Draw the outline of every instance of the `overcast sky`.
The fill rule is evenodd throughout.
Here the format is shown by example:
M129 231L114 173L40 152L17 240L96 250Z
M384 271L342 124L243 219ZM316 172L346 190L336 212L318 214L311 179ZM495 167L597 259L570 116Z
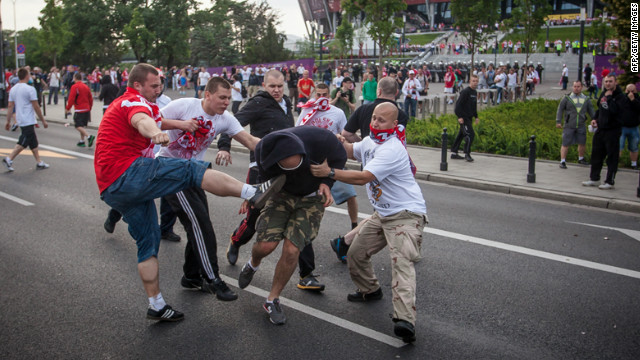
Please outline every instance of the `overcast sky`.
M45 5L45 0L0 0L1 1L2 21L2 28L11 30L15 29L13 11L14 13L14 1L16 6L15 9L16 16L17 30L23 30L33 26L39 28L38 18L42 9ZM277 29L286 34L291 34L302 37L307 33L297 0L269 0L268 2L278 15L280 13L280 24ZM212 2L208 0L200 0L198 1L208 7Z

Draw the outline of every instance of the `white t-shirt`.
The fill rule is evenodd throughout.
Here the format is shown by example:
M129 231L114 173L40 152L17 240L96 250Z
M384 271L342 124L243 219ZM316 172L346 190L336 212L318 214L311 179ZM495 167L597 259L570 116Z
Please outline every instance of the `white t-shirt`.
M378 146L371 138L367 137L360 142L354 143L353 152L355 159L362 162L363 169L372 173L377 178L366 185L368 197L373 207L381 215L386 217L397 213L403 210L407 210L415 213L426 214L426 205L420 189L412 173L406 148L398 138L394 136Z
M60 75L58 72L54 72L50 74L49 85L51 87L59 87L60 79Z
M224 133L232 137L241 132L243 128L235 117L227 111L220 115L211 116L205 112L202 106L202 100L194 98L182 98L173 101L168 105L160 110L163 117L168 119L185 120L195 119L201 121L210 122L210 130L204 137L196 137L196 142L193 150L183 147L177 140L186 134L180 130L171 130L167 131L170 139L170 144L166 147L162 147L157 156L190 159L203 160L206 150L218 134Z
M238 81L235 81L232 86L231 92L232 100L233 101L243 101L243 98L241 92L242 83ZM234 88L240 89L240 91L238 91Z
M517 73L514 72L513 74L509 74L507 75L508 79L507 87L516 87L517 85Z
M309 125L330 130L333 134L340 134L345 127L347 120L344 111L330 104L330 109L324 111L318 110L311 119L309 119L304 125ZM311 108L302 108L295 126L300 126L303 118L311 111Z
M211 77L210 73L209 73L206 71L202 71L198 73L199 82L199 86L206 86L206 85L208 81Z
M332 85L336 88L341 87L341 84L344 78L345 77L339 76L337 76L333 78Z
M569 72L567 67L565 67L562 70L562 72L561 76L566 77L564 76L568 77L569 76Z
M36 101L38 100L35 88L24 83L19 83L12 87L9 93L9 101L14 102L16 114L16 121L19 126L27 126L36 124L36 114L31 101Z
M591 84L594 84L592 85L597 86L597 79L596 75L592 73L591 78Z
M413 99L418 100L419 95L419 91L421 91L422 87L420 83L416 78L412 79L408 78L404 83L402 87L402 91L403 95L411 95L412 100Z

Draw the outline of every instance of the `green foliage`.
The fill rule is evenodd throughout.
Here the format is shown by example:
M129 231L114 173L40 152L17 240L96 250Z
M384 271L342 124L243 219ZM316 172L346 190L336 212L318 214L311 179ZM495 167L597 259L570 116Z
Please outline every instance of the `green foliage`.
M354 30L352 25L350 21L347 16L343 16L342 20L339 26L337 27L335 35L335 41L332 42L332 49L339 58L345 58L351 50L353 42L354 36Z
M440 33L427 33L429 34L425 34L411 35L412 34L405 35L406 38L410 40L409 44L416 45L429 44L433 41L439 36L442 34Z
M499 18L500 0L451 0L451 10L452 16L455 20L455 25L459 27L460 31L466 38L473 49L477 48L480 44L484 44L495 30L493 25ZM490 25L479 32L478 31L480 25ZM474 61L475 50L473 51L471 60Z
M147 62L147 59L153 49L155 35L151 28L147 25L149 22L152 14L149 8L135 8L133 12L131 20L123 29L123 34L128 41L135 55L138 62Z
M549 28L549 40L553 47L553 41L559 39L564 42L567 38L572 41L579 39L580 31L580 27L576 26L558 26ZM502 41L507 41L512 40L513 42L524 41L525 35L523 29L514 29L513 33L506 35ZM537 33L537 37L532 40L538 41L537 52L544 52L544 42L546 39L546 26L542 26L540 32ZM585 34L590 27L591 26L585 26Z
M631 73L631 64L629 60L631 57L631 53L630 49L631 45L630 33L631 25L631 20L630 16L631 12L631 5L632 1L626 0L609 0L607 3L606 9L612 13L610 14L618 19L612 22L612 26L619 40L619 51L616 57L612 60L619 68L623 69L625 73L618 76L618 83L636 83L640 81L640 77L638 73Z
M38 31L38 44L39 48L45 56L52 58L54 67L57 65L57 56L61 54L73 35L69 29L69 23L63 16L63 9L59 5L59 0L47 0L45 6L42 10L39 19L41 31Z
M479 112L480 124L474 126L476 138L473 144L473 151L485 153L523 157L528 157L530 136L535 134L537 146L537 159L560 160L560 149L562 138L562 130L557 128L555 120L559 100L534 99L524 102L508 103L488 108ZM459 128L456 115L448 114L437 117L433 115L425 121L415 120L409 123L407 127L407 143L435 147L442 147L441 136L443 128L447 128L449 147L453 142ZM577 161L577 146L571 146L567 160L572 161ZM587 154L591 154L591 142L592 134L588 132L587 147ZM621 163L628 163L628 156L621 158Z
M383 57L385 53L394 42L392 36L395 30L404 26L402 19L397 16L397 13L406 9L407 5L403 0L342 0L341 5L344 10L350 15L357 15L363 12L366 16L365 20L369 25L368 33L373 40L377 43L379 51L379 63L383 63Z
M607 20L602 18L602 12L599 8L594 15L596 19L592 21L589 27L585 27L585 38L588 41L592 41L602 43L603 35L605 39L611 39L614 35L614 30L609 24Z

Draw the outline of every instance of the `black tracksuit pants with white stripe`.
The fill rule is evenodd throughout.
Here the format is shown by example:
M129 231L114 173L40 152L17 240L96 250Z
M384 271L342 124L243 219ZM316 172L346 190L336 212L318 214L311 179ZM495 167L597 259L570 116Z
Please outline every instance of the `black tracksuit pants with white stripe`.
M205 192L201 188L193 187L184 190L173 195L166 196L169 203L176 213L186 232L188 241L185 250L185 262L183 268L184 274L187 278L194 279L201 277L211 281L219 277L219 271L217 259L217 242L213 227L210 218L208 204Z

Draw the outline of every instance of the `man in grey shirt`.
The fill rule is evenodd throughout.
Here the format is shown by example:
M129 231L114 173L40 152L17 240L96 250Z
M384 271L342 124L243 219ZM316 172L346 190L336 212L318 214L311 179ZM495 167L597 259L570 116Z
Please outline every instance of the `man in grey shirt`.
M585 125L587 113L593 120L595 113L593 106L588 97L582 94L582 83L576 80L573 84L573 89L572 93L564 97L559 104L556 117L556 128L563 128L560 168L566 169L566 159L570 145L578 144L578 164L588 165L589 163L584 158L586 147L587 130Z

